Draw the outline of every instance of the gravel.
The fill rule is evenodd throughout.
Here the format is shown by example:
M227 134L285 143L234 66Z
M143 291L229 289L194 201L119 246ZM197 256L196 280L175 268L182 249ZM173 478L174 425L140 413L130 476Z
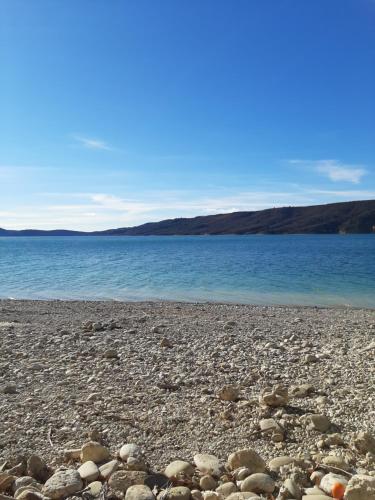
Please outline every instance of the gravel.
M375 311L349 308L323 308L258 306L206 303L143 302L137 303L68 301L18 301L2 300L0 307L0 460L16 465L18 458L37 454L53 467L65 462L66 450L80 449L85 441L101 442L114 456L124 443L135 443L144 450L147 460L155 470L162 470L175 459L190 461L196 453L212 454L224 462L233 451L249 448L256 450L266 462L278 456L323 457L331 453L340 454L350 467L369 473L373 468L374 453L357 450L354 444L356 433L375 435ZM268 425L266 432L260 432L261 419L275 419L278 438Z

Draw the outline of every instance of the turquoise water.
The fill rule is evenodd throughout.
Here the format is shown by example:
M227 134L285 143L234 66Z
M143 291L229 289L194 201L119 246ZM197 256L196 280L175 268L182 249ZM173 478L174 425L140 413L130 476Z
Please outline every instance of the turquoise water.
M264 304L347 305L375 307L375 235L285 235L275 236L255 235L249 236L124 237L30 237L0 238L0 298L146 300L160 299L188 301L213 301Z

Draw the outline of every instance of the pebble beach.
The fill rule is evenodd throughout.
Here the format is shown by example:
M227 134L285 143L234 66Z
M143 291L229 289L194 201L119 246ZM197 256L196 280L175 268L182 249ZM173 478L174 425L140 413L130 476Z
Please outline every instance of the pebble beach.
M204 303L152 302L25 301L1 300L0 310L0 499L91 498L202 500L259 498L268 499L305 499L344 498L348 500L375 500L375 311L366 309L262 306Z

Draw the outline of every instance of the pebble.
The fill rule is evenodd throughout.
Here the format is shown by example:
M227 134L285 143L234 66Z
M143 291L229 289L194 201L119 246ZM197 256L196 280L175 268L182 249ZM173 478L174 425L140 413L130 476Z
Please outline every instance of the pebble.
M117 460L112 460L104 464L99 467L99 472L101 477L106 480L107 479L119 468L120 462Z
M195 472L194 467L189 463L181 460L177 460L172 462L166 467L166 468L164 472L166 477L171 478L176 478L181 475L189 476L193 476L194 472Z
M78 469L78 471L82 480L90 482L95 481L99 476L99 469L96 464L92 461L88 461L84 462Z
M217 488L217 482L212 476L208 475L205 475L200 478L199 485L202 490L213 490Z
M221 469L219 460L216 456L208 454L196 454L193 458L195 464L198 469L204 474L208 474L218 476L220 475Z
M122 460L127 461L129 457L137 457L137 458L142 456L142 452L140 447L137 444L131 443L127 444L124 444L121 448L119 454Z
M331 425L331 423L328 417L324 415L318 414L311 414L313 415L308 415L306 418L307 427L312 430L316 430L323 433L327 431Z
M295 459L289 456L279 456L281 457L276 457L270 460L268 466L271 472L279 472L280 468L287 465L292 464L295 460Z
M276 485L274 480L268 475L263 473L256 473L247 477L241 484L241 491L244 492L249 491L247 492L262 493L272 493L274 490Z
M238 399L240 392L239 388L235 386L231 385L226 385L221 388L218 393L218 396L221 400L226 401L235 401Z
M84 444L81 449L81 455L80 453L81 462L92 461L96 463L100 463L109 460L110 456L108 449L103 446L99 443L94 441L91 441Z
M167 490L167 497L166 495L167 500L189 500L190 498L190 489L186 487L182 486L177 486L179 487L173 487Z
M95 498L99 497L101 493L103 485L102 484L100 481L93 481L88 485L89 491L90 494Z
M151 490L148 486L144 485L133 485L128 488L125 495L125 500L154 500L154 496Z
M228 466L230 470L234 470L240 467L246 467L252 473L264 472L266 465L265 461L260 456L257 452L251 449L245 449L232 453L228 458Z
M285 406L288 402L289 399L288 394L288 388L282 385L275 385L277 386L264 388L259 397L259 401L261 405L274 407Z

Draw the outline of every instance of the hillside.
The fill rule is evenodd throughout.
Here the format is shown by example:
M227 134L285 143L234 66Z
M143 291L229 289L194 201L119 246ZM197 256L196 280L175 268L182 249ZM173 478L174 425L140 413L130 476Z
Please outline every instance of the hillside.
M202 235L209 234L213 235L228 234L302 234L375 233L375 199L366 201L356 201L304 207L286 207L247 212L238 212L190 218L178 218L143 224L135 227L112 229L106 231L88 232L83 232L63 230L46 231L36 230L27 230L19 231L0 229L0 236L41 236L108 235L125 235L129 236L144 235Z

